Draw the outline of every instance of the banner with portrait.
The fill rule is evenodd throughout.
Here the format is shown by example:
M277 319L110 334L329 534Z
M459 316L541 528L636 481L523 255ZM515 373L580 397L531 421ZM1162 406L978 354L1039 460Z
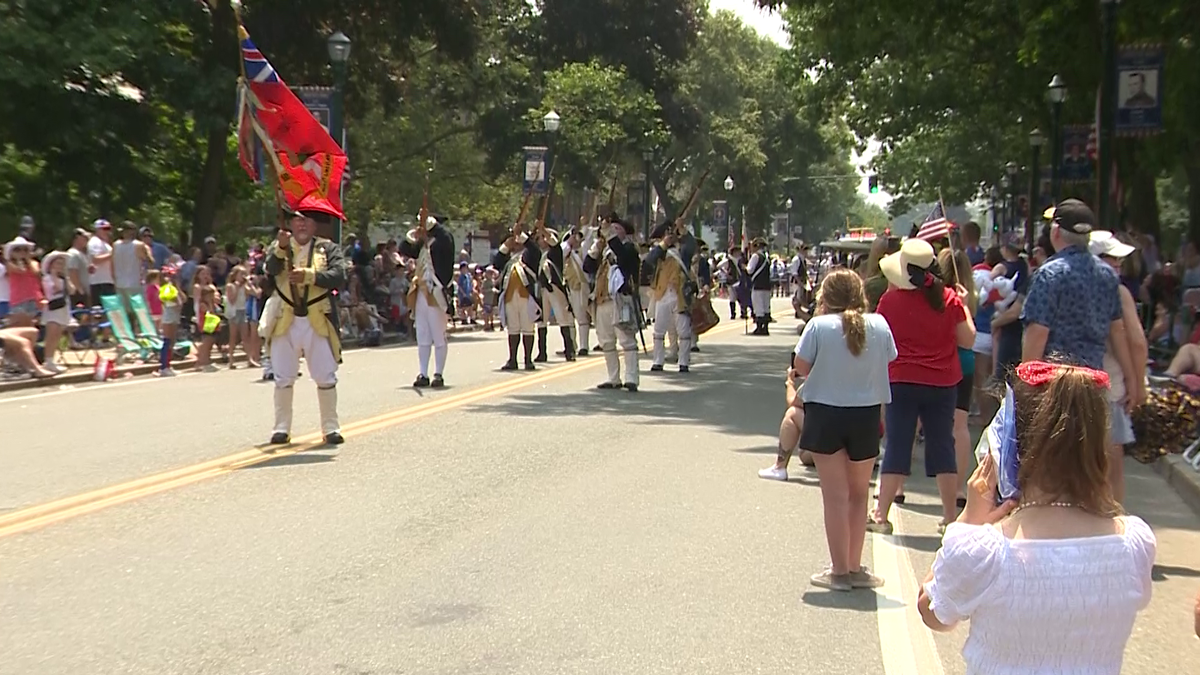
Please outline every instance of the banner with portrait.
M1064 183L1071 183L1088 182L1094 180L1094 165L1087 152L1088 140L1092 128L1088 125L1066 125L1061 128L1062 149L1061 162L1059 169L1060 180Z
M1164 93L1163 78L1165 52L1161 45L1134 45L1120 47L1117 58L1116 134L1123 136L1141 136L1162 132L1162 98Z

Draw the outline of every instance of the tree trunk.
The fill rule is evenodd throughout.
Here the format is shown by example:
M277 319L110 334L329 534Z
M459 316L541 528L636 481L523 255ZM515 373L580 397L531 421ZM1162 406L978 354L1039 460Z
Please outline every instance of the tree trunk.
M1189 240L1195 243L1200 242L1200 159L1196 155L1194 150L1184 155L1184 168L1188 186L1188 196L1187 200L1189 212Z
M196 245L213 232L213 227L220 200L220 187L227 151L227 143L231 127L227 124L213 127L208 133L207 148L192 220L192 245Z
M211 234L220 202L221 182L228 149L227 145L232 123L225 101L232 101L232 95L218 104L215 100L213 109L202 111L201 115L209 118L206 153L192 216L192 240L193 246ZM203 73L216 74L231 68L237 73L236 61L238 57L237 34L238 21L230 0L208 0L212 22L211 40L203 58Z
M1155 176L1146 167L1145 163L1139 161L1140 151L1132 152L1133 161L1126 164L1131 170L1129 171L1128 192L1129 197L1124 220L1117 225L1121 229L1134 228L1142 232L1153 235L1156 241L1161 241L1159 221L1160 217Z

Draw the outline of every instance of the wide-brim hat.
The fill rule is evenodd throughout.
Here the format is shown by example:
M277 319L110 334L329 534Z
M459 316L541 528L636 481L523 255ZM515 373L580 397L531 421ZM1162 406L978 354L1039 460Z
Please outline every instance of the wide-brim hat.
M16 238L6 244L4 248L4 255L6 259L11 259L12 251L18 248L26 248L32 250L33 246L32 242L21 236L17 236Z
M418 228L415 227L408 230L405 237L410 244L414 244L418 242L416 235ZM427 231L435 227L440 223L432 216L426 216L426 231Z
M882 273L890 283L900 289L911 290L917 288L917 280L930 270L935 261L935 255L932 245L926 241L914 238L905 240L898 252L888 255L881 259L880 266Z
M54 263L61 259L66 260L68 257L68 253L61 251L55 251L46 255L42 260L41 267L43 271L49 271Z

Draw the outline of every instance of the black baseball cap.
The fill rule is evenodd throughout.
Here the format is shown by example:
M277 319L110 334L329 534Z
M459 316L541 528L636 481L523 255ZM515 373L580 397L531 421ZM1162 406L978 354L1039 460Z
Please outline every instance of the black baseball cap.
M1054 209L1051 220L1054 225L1079 235L1086 235L1091 233L1097 226L1095 214L1085 203L1077 199L1068 199L1059 203Z

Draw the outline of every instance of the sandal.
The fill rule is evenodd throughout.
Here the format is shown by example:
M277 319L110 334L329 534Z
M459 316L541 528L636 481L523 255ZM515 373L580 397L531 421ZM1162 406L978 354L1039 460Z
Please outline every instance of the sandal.
M867 531L885 535L892 535L894 531L894 527L892 523L888 521L882 521L876 520L874 516L868 518L867 527Z
M903 493L895 496L893 500L893 504L905 504L905 496ZM880 501L880 495L876 494L874 497L875 501Z

